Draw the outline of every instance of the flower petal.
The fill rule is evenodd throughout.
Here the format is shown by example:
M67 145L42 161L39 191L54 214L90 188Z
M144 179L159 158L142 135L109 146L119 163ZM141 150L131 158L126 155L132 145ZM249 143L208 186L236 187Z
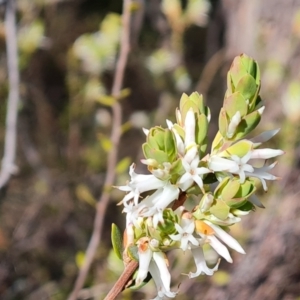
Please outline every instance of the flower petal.
M231 263L233 262L229 252L226 246L225 246L214 236L208 236L208 239L210 242L211 247L221 256L226 259L229 263Z
M198 248L191 249L191 251L193 255L196 266L197 269L195 273L190 272L189 275L190 278L193 278L198 276L202 274L205 274L210 276L214 274L214 272L218 269L219 261L214 268L210 269L207 265L205 260L203 251L202 247L198 247Z
M240 253L245 254L245 252L238 242L231 236L226 232L218 226L208 221L203 221L206 223L210 226L212 227L215 232L215 235L219 238L226 244L231 248L235 250Z
M148 246L147 245L147 249L144 251L142 250L140 246L138 248L139 264L139 268L136 280L136 284L137 286L140 285L147 276L149 270L149 266L152 256L152 252Z

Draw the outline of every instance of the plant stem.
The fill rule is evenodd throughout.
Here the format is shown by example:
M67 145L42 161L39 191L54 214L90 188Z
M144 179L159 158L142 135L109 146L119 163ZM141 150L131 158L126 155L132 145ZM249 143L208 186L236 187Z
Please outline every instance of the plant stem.
M86 252L85 260L80 270L72 292L67 300L76 300L79 292L83 286L97 249L101 241L103 224L110 197L110 191L115 179L115 169L117 162L118 149L121 135L122 113L121 106L117 100L112 109L113 121L110 139L112 143L112 150L108 153L107 164L107 171L102 194L97 204L92 235L88 246ZM123 82L124 75L130 49L130 30L131 8L132 0L124 0L123 4L122 27L119 58L118 56L112 90L112 95L115 99L119 98Z

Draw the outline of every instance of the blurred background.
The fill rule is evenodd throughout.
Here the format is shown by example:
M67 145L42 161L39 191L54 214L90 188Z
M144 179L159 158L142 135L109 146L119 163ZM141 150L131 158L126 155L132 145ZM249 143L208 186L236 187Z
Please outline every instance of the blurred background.
M244 218L243 222L232 228L232 235L238 239L246 251L246 255L232 253L234 264L222 261L218 272L212 277L201 277L191 280L184 276L194 265L190 257L170 254L173 290L180 286L178 299L233 300L255 299L285 300L300 299L300 169L300 0L294 0L180 0L135 0L133 9L131 32L131 50L125 74L123 107L123 134L119 151L116 185L124 185L128 177L128 168L131 162L137 162L137 172L147 172L139 162L142 157L141 146L145 139L141 128L157 125L166 126L165 118L174 120L174 111L183 92L189 93L196 91L203 94L212 112L210 139L217 133L218 115L226 88L226 74L234 57L244 52L256 59L261 67L262 79L261 95L266 105L263 120L253 134L280 127L280 132L268 145L286 151L274 172L282 180L270 183L268 193L259 192L266 209L260 209ZM10 300L67 299L85 255L85 251L92 231L96 203L101 195L106 169L106 157L110 147L111 110L108 106L120 36L120 15L122 8L122 0L17 0L17 16L21 99L19 104L17 159L18 172L0 192L0 298ZM110 230L112 221L123 229L125 221L117 204L122 198L122 193L113 190L105 221L104 236L83 289L80 293L80 299L102 299L123 270L123 265L111 251ZM0 9L0 153L3 157L5 129L6 103L8 92L6 43L4 18L5 6L2 2ZM138 291L125 291L118 299L149 299L157 294L153 283ZM214 253L207 252L207 257L213 265L217 259Z

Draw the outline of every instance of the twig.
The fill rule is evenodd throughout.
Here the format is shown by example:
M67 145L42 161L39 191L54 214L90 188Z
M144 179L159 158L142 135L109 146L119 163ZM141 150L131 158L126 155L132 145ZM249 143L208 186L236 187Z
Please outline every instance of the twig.
M132 260L126 267L121 275L113 287L104 299L105 300L114 300L121 292L124 288L126 284L131 277L133 273L134 273L138 266L138 262L134 260Z
M88 246L86 252L85 260L80 270L72 292L68 299L71 300L76 300L79 292L83 286L89 270L102 236L102 230L105 214L110 198L110 189L114 182L115 176L115 169L117 162L118 147L121 135L121 129L122 115L121 106L118 101L112 106L113 121L111 135L110 139L112 143L112 149L108 154L106 178L104 183L103 192L99 201L97 204L96 214L94 222L93 232ZM130 48L130 43L129 39L130 35L130 26L131 0L124 0L123 4L122 25L120 52L117 62L114 80L112 90L112 96L116 99L118 99L121 91L128 55Z
M5 17L7 63L8 72L9 90L6 121L6 127L4 147L4 152L0 175L0 189L4 187L8 182L11 176L16 170L15 162L16 150L17 128L17 119L19 96L19 79L18 62L17 41L16 18L15 20L16 9L15 0L9 0L7 3Z

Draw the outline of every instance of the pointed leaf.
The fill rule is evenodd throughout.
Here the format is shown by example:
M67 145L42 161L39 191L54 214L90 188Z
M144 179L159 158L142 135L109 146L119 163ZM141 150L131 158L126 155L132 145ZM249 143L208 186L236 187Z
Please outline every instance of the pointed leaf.
M200 114L196 114L196 125L195 136L196 144L201 145L206 137L207 135L208 127L208 123L207 118L204 114L198 115Z
M118 258L122 260L123 245L123 241L121 232L117 226L117 225L113 223L112 225L111 238L114 251L116 254Z
M167 154L169 158L169 161L172 161L176 159L177 155L177 149L173 132L171 130L167 129L165 130L164 139L164 147L165 151Z

